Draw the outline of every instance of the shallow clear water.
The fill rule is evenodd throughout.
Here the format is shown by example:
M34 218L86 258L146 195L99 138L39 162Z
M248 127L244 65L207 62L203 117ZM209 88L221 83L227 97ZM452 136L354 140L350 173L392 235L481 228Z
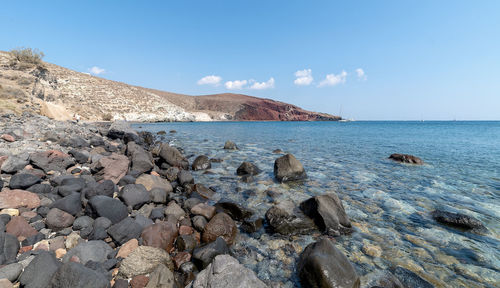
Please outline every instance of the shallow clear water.
M439 287L498 287L500 277L500 122L221 122L205 123L171 123L137 124L136 128L156 132L166 130L165 140L183 148L185 155L192 155L190 161L200 154L225 160L221 163L213 163L211 173L195 172L197 182L218 188L216 199L231 199L245 205L263 216L273 201L267 194L267 189L279 193L277 200L290 199L298 204L311 196L335 191L343 201L347 212L356 229L354 234L337 238L337 247L343 250L356 267L365 284L375 272L399 265L408 268ZM238 243L233 248L240 261L257 272L260 278L272 282L282 282L286 288L296 286L295 262L301 250L318 236L279 237L263 233L252 235L240 233ZM278 155L271 152L278 148L295 155L303 164L310 178L303 184L291 186L273 181L273 164ZM433 221L429 214L435 207L478 217L489 230L487 234L479 235L443 226ZM234 173L242 161L252 161L264 171L253 183L242 183ZM386 158L393 153L406 153L419 156L427 163L423 166L413 166L394 163ZM225 140L232 140L240 147L239 151L222 150ZM171 129L178 130L174 135L167 132Z

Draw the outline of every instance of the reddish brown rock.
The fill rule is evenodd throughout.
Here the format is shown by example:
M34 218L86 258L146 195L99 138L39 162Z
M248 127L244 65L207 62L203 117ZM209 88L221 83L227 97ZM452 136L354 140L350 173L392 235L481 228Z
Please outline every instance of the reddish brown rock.
M2 134L0 137L2 139L8 142L14 142L15 140L15 139L12 135L6 134Z
M191 213L195 215L199 215L203 216L207 219L209 220L215 215L216 211L216 207L208 205L204 203L199 203L191 208Z
M148 246L159 248L163 249L170 252L173 247L174 242L178 235L178 230L175 224L167 221L163 221L149 226L144 229L141 235L143 241L143 245Z
M118 259L118 257L125 258L134 250L138 247L138 240L136 239L132 239L122 245L116 256Z
M33 218L37 216L38 214L36 212L32 211L28 211L21 213L21 216L25 218L28 221Z
M192 227L183 225L179 227L179 235L189 235L193 233L194 231Z
M6 232L15 236L19 239L24 239L37 234L37 230L30 226L26 220L23 217L19 216L14 216L6 226Z
M177 269L184 263L189 262L191 259L191 254L188 252L179 252L173 259L176 270Z
M5 189L4 191L0 192L0 209L9 208L18 208L25 207L29 209L33 209L40 206L40 200L37 194L28 191L16 189L12 190Z
M75 164L75 161L69 155L58 150L47 150L49 151L31 153L30 160L34 166L38 167L46 173L50 171L56 171L63 172L69 167Z
M94 175L97 181L111 180L116 185L122 177L126 175L129 165L129 160L127 156L114 153L112 155L105 157L101 158L97 163L92 166L92 169L99 171Z
M33 246L31 245L27 246L24 246L19 249L19 253L21 253L21 254L32 250L33 248Z
M147 276L143 275L139 275L134 277L133 277L130 282L130 286L133 288L145 288L149 281L149 279Z
M202 237L203 242L211 242L216 241L217 237L221 237L225 240L228 245L232 245L237 234L237 228L234 222L230 216L222 212L215 215L209 222L205 227L203 232Z
M55 230L59 230L68 227L72 225L75 219L72 215L68 213L57 208L52 208L48 213L46 217L46 224L48 228Z

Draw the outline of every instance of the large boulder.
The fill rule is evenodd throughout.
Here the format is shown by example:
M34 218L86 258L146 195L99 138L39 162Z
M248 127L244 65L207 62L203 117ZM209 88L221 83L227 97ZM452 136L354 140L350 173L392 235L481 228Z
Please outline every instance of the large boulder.
M172 261L169 255L165 250L158 248L147 246L139 246L128 255L120 264L119 273L125 277L130 278L138 275L142 275L153 272L158 265L162 264L173 270L174 266Z
M35 175L26 173L19 173L21 174L16 174L12 176L9 183L9 187L12 189L20 189L24 190L32 186L41 182L41 178Z
M350 221L345 211L341 201L335 193L322 195L313 197L301 203L300 208L305 214L314 220L319 229L332 236L338 236L342 234L346 234L351 232L352 228Z
M289 201L283 201L273 206L266 212L265 216L267 221L269 225L274 231L283 235L306 234L316 229L316 227L312 219L307 217L295 206L293 202Z
M234 258L228 255L218 255L211 264L197 275L192 286L194 288L208 288L212 287L227 288L245 288L249 287L256 288L263 288L268 287L265 283L261 281L253 271L243 266Z
M241 176L244 175L256 175L262 172L261 171L255 164L254 164L250 162L242 162L242 163L237 169L237 175Z
M135 184L141 184L149 191L150 191L155 188L159 188L163 189L168 193L172 192L173 188L169 181L158 176L154 175L147 174L143 174L136 179Z
M13 235L6 233L1 230L0 231L0 265L10 262L16 259L17 254L19 250L20 246L18 239Z
M413 164L420 165L424 164L424 163L421 158L412 155L406 154L400 154L396 153L390 155L389 158L390 159L397 162L402 163Z
M207 156L203 155L196 157L192 164L192 169L196 171L197 170L203 170L211 168L211 164L210 160Z
M281 182L295 181L300 180L307 178L307 175L300 161L295 158L292 154L287 154L275 160L274 167L274 175L277 180Z
M215 241L218 237L222 237L228 245L232 245L236 237L238 230L235 223L230 216L222 212L215 215L208 223L205 227L203 231L202 238L203 242L210 242Z
M483 231L487 228L477 219L471 216L459 213L456 213L439 210L434 210L431 214L434 219L438 222L447 225L464 229L468 230L472 229L478 231Z
M136 172L140 174L148 172L152 170L154 166L152 155L134 142L129 142L127 145L127 154L131 159L131 170Z
M52 253L46 252L42 252L34 258L24 270L20 278L20 283L22 287L37 288L42 288L49 287L49 284L54 274L59 268L62 265Z
M360 288L360 279L352 265L344 254L334 246L332 242L328 239L322 239L307 246L300 256L297 264L298 274L303 287L320 288Z
M0 194L0 209L8 208L12 208L16 209L18 208L25 207L29 209L33 209L40 206L40 199L37 194L27 191L15 189L16 190L10 190L4 189Z
M129 165L129 160L127 156L119 154L114 153L109 156L103 157L99 159L96 163L92 164L92 170L96 172L94 176L97 181L110 180L116 185L122 177L126 175Z
M169 146L168 143L164 143L161 145L160 152L160 156L165 162L171 166L182 168L182 169L187 170L189 166L189 163L187 159L174 147Z
M50 171L56 171L63 172L69 167L75 164L75 160L67 154L57 150L47 150L49 151L31 153L30 160L33 165L41 169L46 173Z
M111 139L122 139L126 144L130 141L138 142L140 145L141 141L141 140L139 136L136 131L131 128L128 122L124 121L116 121L111 124L111 125L107 133L107 136Z
M80 263L68 262L61 266L54 274L49 287L54 288L64 288L68 287L77 288L109 288L110 284L108 280L105 275L96 271L86 267Z
M119 196L122 201L128 206L132 207L134 209L139 209L143 205L150 202L150 195L148 191L142 184L128 184L123 187L120 192Z
M117 223L125 219L128 215L128 209L120 200L105 196L99 196L101 195L92 197L88 203L87 208L87 213L94 218L99 217L105 217L112 221L112 223Z
M175 224L168 221L164 221L152 225L145 228L142 232L141 237L145 246L149 246L163 249L169 251L173 248L174 242L178 235L178 230Z
M225 200L222 200L215 204L216 209L219 211L227 213L231 218L240 221L250 217L253 215L253 211L244 207L241 205L234 202Z
M110 227L107 232L112 237L114 241L118 242L121 245L132 239L136 238L135 239L139 238L143 229L142 226L133 219L128 217Z

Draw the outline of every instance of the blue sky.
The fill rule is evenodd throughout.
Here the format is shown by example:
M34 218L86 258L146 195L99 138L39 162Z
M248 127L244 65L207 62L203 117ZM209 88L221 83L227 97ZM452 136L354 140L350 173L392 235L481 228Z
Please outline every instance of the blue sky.
M288 102L310 110L338 114L342 108L342 116L369 120L454 119L500 119L500 1L79 1L9 1L2 4L0 12L0 50L8 50L20 46L37 48L46 53L46 61L83 72L93 71L102 77L141 86L194 95L228 92L248 94Z

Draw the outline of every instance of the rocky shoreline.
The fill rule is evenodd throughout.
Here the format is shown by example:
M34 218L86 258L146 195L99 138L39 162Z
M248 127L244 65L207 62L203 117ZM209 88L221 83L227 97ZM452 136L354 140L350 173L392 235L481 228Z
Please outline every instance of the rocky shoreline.
M173 147L161 141L165 131L154 135L148 132L136 132L125 122L97 123L58 122L41 116L26 113L21 116L0 115L0 165L2 172L0 199L0 287L254 287L285 287L284 283L260 280L254 272L238 262L232 246L236 244L238 234L260 231L288 239L294 235L315 233L317 241L305 247L292 247L297 261L296 273L303 287L433 287L430 283L408 270L399 266L378 275L367 283L361 283L358 272L343 253L335 247L335 236L351 234L353 228L341 201L335 193L313 197L297 205L290 201L277 202L263 215L258 215L240 204L222 200L214 204L210 201L217 192L205 183L198 183L190 171L208 170L218 160L199 155L191 164L183 154L182 147ZM290 154L275 157L274 176L278 182L300 181L308 176L298 159ZM438 222L470 229L485 229L479 221L460 215L437 211L433 214ZM263 171L250 162L243 162L235 172L245 183ZM422 160L410 155L395 154L390 158L403 163L422 164ZM221 145L221 149L234 150L239 148L229 141Z

